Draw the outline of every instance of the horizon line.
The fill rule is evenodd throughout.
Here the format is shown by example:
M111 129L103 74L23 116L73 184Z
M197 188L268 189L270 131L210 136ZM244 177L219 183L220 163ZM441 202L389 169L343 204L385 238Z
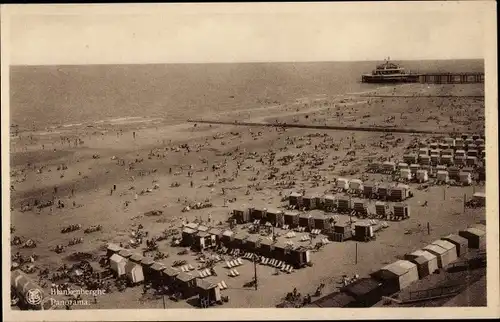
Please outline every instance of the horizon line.
M40 67L63 66L93 66L126 65L190 65L229 64L259 64L282 63L336 63L334 62L343 63L370 62L381 62L385 60L376 60L367 59L363 60L328 60L306 61L308 60L300 61L254 61L214 62L148 62L124 63L99 63L79 64L75 63L49 64L9 64L9 67ZM436 61L479 60L485 61L485 58L437 58L435 59L429 58L423 59L395 59L390 61L404 62L407 61Z

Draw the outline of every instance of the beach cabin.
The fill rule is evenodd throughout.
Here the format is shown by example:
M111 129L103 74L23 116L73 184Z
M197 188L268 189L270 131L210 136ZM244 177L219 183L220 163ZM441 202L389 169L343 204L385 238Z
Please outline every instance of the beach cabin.
M201 279L197 279L196 284L198 296L199 304L200 308L206 308L215 304L221 302L221 297L220 288L218 284L211 283L205 280Z
M348 222L342 223L338 222L340 223L335 223L333 229L333 235L332 233L330 237L333 241L342 242L351 239L353 236L351 224Z
M387 295L384 288L382 283L372 278L361 278L339 289L347 295L354 298L356 300L351 302L346 305L349 307L356 307L363 308L370 307L374 305L381 300L382 296L386 296Z
M402 169L400 170L400 174L399 176L400 180L406 181L410 181L412 177L412 174L410 169Z
M402 203L397 203L393 205L394 212L394 216L397 218L402 219L406 219L410 217L410 209L409 205Z
M195 276L185 272L180 272L180 273L176 275L175 279L176 283L176 288L181 294L184 299L188 298L195 295L197 290L196 287L197 279Z
M423 250L427 251L433 254L437 257L438 263L438 268L442 268L447 266L448 265L454 260L456 259L456 252L454 248L450 251L438 245L433 242L433 243L430 244L424 247Z
M476 202L478 206L484 207L486 204L486 194L483 192L475 192L472 197L475 202Z
M410 170L412 175L415 175L420 168L420 165L418 164L411 164L410 166Z
M366 198L370 199L375 197L377 193L377 185L374 183L366 183L365 181L363 189L363 196Z
M347 191L349 188L349 179L343 178L338 178L336 182L336 188L339 189Z
M110 267L115 277L118 277L125 274L126 273L125 268L126 262L127 264L127 259L124 258L118 254L113 254L110 258Z
M456 261L458 258L458 252L456 248L455 244L452 243L448 241L442 239L432 242L432 244L435 245L439 246L447 251L446 254L447 258L446 260L450 263Z
M411 197L412 193L410 187L407 185L399 185L391 188L390 191L389 199L393 201L403 201Z
M263 221L263 220L265 221L267 217L267 209L265 208L260 207L258 208L250 208L250 217L252 222L256 220Z
M260 247L261 236L256 234L254 234L249 236L248 237L244 245L244 249L249 252L255 253Z
M419 183L423 183L428 181L429 179L428 171L426 170L418 170L416 173L416 179Z
M409 165L407 163L401 162L399 164L398 162L397 169L400 171L405 169L409 169Z
M122 257L126 259L130 258L133 254L130 250L126 249L123 249L119 251L118 254L119 255Z
M273 255L272 253L272 258L282 261L287 261L288 258L290 254L290 251L292 247L290 243L286 243L285 241L278 241L274 244Z
M352 208L351 198L344 196L340 196L337 200L337 211L340 213L347 213L351 212Z
M243 249L245 241L248 237L249 236L248 233L244 232L238 232L233 235L232 241L230 245L232 245L230 247L234 249Z
M476 139L474 140L474 144L478 146L480 145L484 145L485 144L485 140L481 138Z
M478 163L478 158L475 156L467 156L466 160L466 164L467 166L476 167Z
M438 268L438 262L437 257L433 254L427 251L423 250L418 250L404 256L404 259L409 261L417 265L418 274L420 279L422 279L429 275L433 274Z
M465 141L465 146L468 147L474 145L474 139L470 137L471 138L466 138Z
M459 174L459 182L463 184L464 185L471 185L472 183L472 178L471 173L462 171Z
M394 173L392 172L396 171L396 166L395 162L388 161L384 161L386 162L383 162L382 167L383 172L388 173Z
M421 155L423 154L419 155L419 163L422 165L430 165L431 163L431 159L430 155L424 154L426 155Z
M313 229L314 225L314 220L311 215L312 214L307 213L303 213L299 215L299 226L302 227L306 227L308 231L311 231Z
M413 263L406 260L399 260L383 267L378 271L371 274L374 278L382 282L387 289L390 294L397 292L407 287L411 284L419 280L417 265Z
M143 257L143 259L141 261L141 265L143 269L143 273L144 275L145 281L151 281L152 271L151 267L154 263L154 262L153 258L149 257Z
M277 222L283 222L283 211L277 209L271 208L267 210L267 222L269 222L274 226L275 226L279 223Z
M332 195L325 195L323 198L323 210L329 212L333 212L333 211L336 206L336 200L334 196Z
M310 213L313 220L313 229L327 230L330 229L330 221L328 217L321 211L313 211Z
M193 247L198 250L202 251L208 248L212 247L212 238L210 234L208 232L204 231L197 231L194 237L194 242Z
M354 199L353 202L353 209L356 214L360 214L365 215L368 213L368 203L366 200L358 199Z
M375 210L378 217L382 217L385 218L389 213L389 207L386 202L378 201L375 204Z
M388 184L382 184L377 187L377 192L378 198L382 200L386 200L389 196L390 192L390 189Z
M380 171L382 167L380 163L374 162L372 163L370 163L367 168L367 172L376 173Z
M230 247L233 239L234 232L230 230L225 230L222 235L221 240L221 242L224 246L229 247Z
M193 245L194 245L196 237L195 239L195 237L197 232L198 231L188 227L184 227L182 231L182 239L181 244L184 246L189 247Z
M109 243L106 250L106 257L109 258L114 254L118 253L122 248L118 245L113 243Z
M136 285L143 282L144 278L143 269L141 265L137 263L130 260L126 263L125 268L125 274L132 285Z
M297 192L291 192L288 199L289 199L289 205L292 206L296 206L294 207L301 208L302 206L302 194L301 194Z
M455 156L454 159L454 164L458 166L465 166L466 164L466 157L464 156Z
M450 178L455 180L459 180L459 174L461 170L457 167L453 166L447 169Z
M301 268L305 266L311 262L310 254L310 250L309 250L304 247L300 246L296 246L290 249L289 261L290 265L294 266L294 268Z
M218 247L221 245L221 241L222 235L223 233L221 229L217 228L213 227L215 228L210 228L207 233L210 235L210 247Z
M314 308L342 308L349 307L357 301L352 297L343 292L335 292L327 295L316 300L311 303L306 305L305 307Z
M425 147L423 147L419 149L418 153L419 157L423 155L427 155L428 156L430 155L430 151L429 148Z
M455 139L451 137L446 137L448 138L444 138L443 142L444 140L444 144L445 143L449 146L451 147L455 146Z
M468 251L468 240L463 237L460 236L455 234L451 234L441 238L441 239L451 243L454 244L457 252L457 257L461 257L467 253Z
M473 144L467 146L467 155L473 156L477 156L478 151L479 147L477 145Z
M267 238L263 238L260 242L260 248L258 249L258 253L263 256L268 258L272 256L274 250L274 246L275 242L271 239Z
M287 224L290 228L294 228L299 226L299 219L300 213L296 211L285 211L283 215L284 217L284 222L286 226Z
M372 225L368 222L363 221L359 221L354 224L354 234L353 239L359 241L366 242L371 240L375 237Z
M363 191L363 181L359 179L351 179L349 183L349 189L356 193L362 193Z
M437 150L438 148L438 144L437 142L433 142L429 144L429 148L432 150Z
M150 279L153 285L153 287L158 287L162 285L163 285L164 277L163 271L164 271L166 267L167 266L162 263L159 262L155 262L150 266L151 270Z
M450 145L444 142L442 142L438 144L438 148L442 150L445 150L450 149Z
M310 193L303 196L302 198L303 202L303 207L307 210L311 210L319 208L320 204L320 200L321 196L316 193Z
M475 228L467 228L467 229L459 231L459 236L460 236L468 240L468 248L481 249L485 249L486 247L486 232L482 230Z
M175 278L180 272L179 270L174 268L170 266L168 266L163 269L162 274L163 284L170 288L174 288L176 284L175 279Z
M430 157L431 163L432 165L436 165L440 163L441 162L440 158L440 154L432 153Z
M466 151L464 150L456 150L455 153L455 157L466 157Z
M129 261L131 261L137 264L141 265L142 261L144 258L145 257L141 255L136 253L133 253L131 257L130 256Z
M452 155L442 155L440 159L440 163L446 165L452 165L454 164L454 160Z
M414 164L418 162L418 155L414 153L409 153L411 154L407 154L403 155L403 161L408 164Z
M233 209L233 218L237 220L235 221L239 224L242 224L250 222L250 213L249 209L243 206L242 207L235 209Z

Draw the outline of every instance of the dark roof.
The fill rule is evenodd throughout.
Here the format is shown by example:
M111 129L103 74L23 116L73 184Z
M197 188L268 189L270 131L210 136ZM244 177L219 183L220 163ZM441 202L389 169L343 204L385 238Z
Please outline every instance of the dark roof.
M465 238L461 236L455 234L451 234L442 238L441 239L449 241L455 244L464 245L468 245L468 240Z
M156 263L152 264L151 269L158 271L162 271L165 267L166 266L161 263L155 262Z
M355 299L347 294L340 292L335 292L337 293L332 293L321 298L311 303L315 305L315 306L322 307L345 307L349 304L355 302Z
M164 271L162 272L168 276L173 277L179 274L180 272L180 271L172 267L169 266L167 267L163 270Z
M350 284L343 288L342 287L342 291L344 291L349 294L353 296L358 297L365 295L378 288L382 285L381 283L371 278L362 278Z
M151 264L155 263L153 259L150 257L144 257L141 261L142 264L145 265L153 265Z
M130 258L132 260L138 262L142 262L142 260L144 257L142 255L134 253Z
M130 257L132 254L129 250L125 249L123 249L119 251L119 255L123 257Z
M205 280L201 279L197 279L196 284L197 282L197 287L198 287L204 290L209 290L213 288L217 287L217 285L209 282Z
M183 272L179 272L176 277L177 279L184 282L188 282L196 278L196 277L190 274Z

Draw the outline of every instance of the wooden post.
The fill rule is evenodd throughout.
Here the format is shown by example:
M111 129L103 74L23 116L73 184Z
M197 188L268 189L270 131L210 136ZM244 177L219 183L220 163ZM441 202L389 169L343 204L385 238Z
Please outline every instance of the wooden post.
M257 275L257 257L254 253L253 257L254 261L254 274L255 284L254 282L255 290L259 289L258 288Z
M465 214L466 204L466 193L464 193L463 204L463 211Z
M163 307L165 310L166 306L165 300L165 296L163 293L162 297L163 303Z
M358 242L356 242L355 247L355 264L359 263L358 262Z
M430 224L428 221L427 225L428 235L430 235Z
M446 200L446 186L443 186L443 200Z

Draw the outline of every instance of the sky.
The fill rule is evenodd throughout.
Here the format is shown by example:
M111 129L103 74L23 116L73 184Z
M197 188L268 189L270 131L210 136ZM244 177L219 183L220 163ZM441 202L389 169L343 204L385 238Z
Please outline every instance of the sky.
M267 62L280 61L336 61L381 60L388 56L395 60L484 58L485 38L487 23L486 12L493 8L481 2L356 3L315 3L205 4L97 5L91 6L71 5L45 6L35 5L9 6L2 8L2 37L2 45L9 44L7 52L12 65L112 64L131 63Z

